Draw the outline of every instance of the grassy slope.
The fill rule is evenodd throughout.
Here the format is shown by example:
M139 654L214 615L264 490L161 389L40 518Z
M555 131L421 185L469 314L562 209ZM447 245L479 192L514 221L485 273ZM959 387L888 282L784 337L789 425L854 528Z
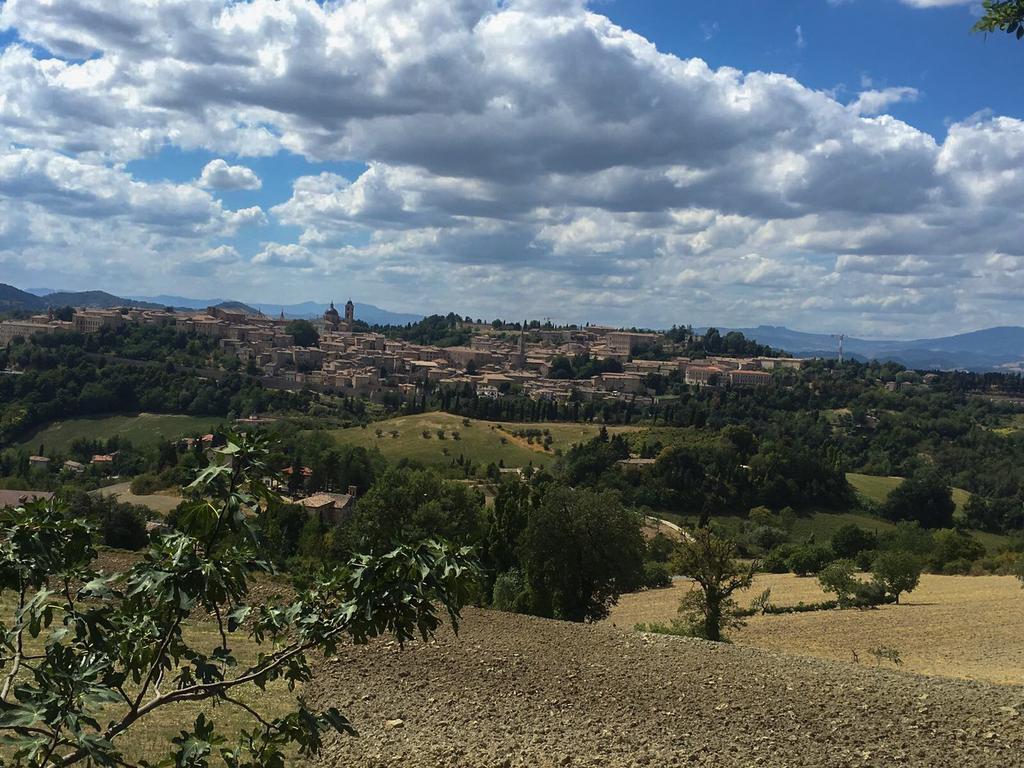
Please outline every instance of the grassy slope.
M891 491L903 482L903 478L890 476L886 477L865 475L856 473L847 473L847 479L857 492L878 504L884 503ZM963 509L971 495L968 491L958 488L952 488L952 496L958 512Z
M152 445L164 440L207 431L224 420L218 417L197 417L181 415L153 414L144 413L136 415L115 415L91 418L81 418L55 422L39 430L31 437L23 441L18 445L35 452L41 443L47 452L66 452L77 438L108 439L116 435L127 439L137 446Z
M889 493L904 480L900 477L884 477L872 476L854 473L847 473L847 479L857 492L874 502L881 504L885 501ZM972 531L972 535L986 546L991 551L996 551L1001 547L1007 544L1009 540L1007 536L980 531ZM958 488L952 488L952 496L958 512L962 511L971 495L968 491ZM884 521L877 521L884 525L889 525Z
M506 467L520 467L531 463L535 466L547 465L555 460L554 449L566 450L574 444L591 438L599 432L600 425L566 423L524 424L470 420L470 426L464 426L462 417L444 413L434 412L395 418L371 424L365 429L357 427L331 431L332 435L340 442L369 448L376 447L390 460L410 459L429 464L445 464L461 455L480 464L503 461ZM529 445L526 440L513 437L512 432L528 429L549 429L553 439L551 450L545 452L539 444ZM445 429L446 439L442 440L437 437L437 429ZM629 430L623 427L610 427L609 432L614 433ZM460 440L451 439L452 431L460 432ZM429 440L422 436L423 429L430 431ZM381 438L376 437L375 429L384 430ZM398 438L390 437L391 430L398 430Z

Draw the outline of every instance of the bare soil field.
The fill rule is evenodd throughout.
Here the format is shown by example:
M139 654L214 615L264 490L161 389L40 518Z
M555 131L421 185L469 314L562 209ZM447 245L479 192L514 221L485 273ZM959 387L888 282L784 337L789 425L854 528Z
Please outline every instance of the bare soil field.
M902 599L902 603L865 611L848 610L752 617L744 628L731 633L734 643L820 658L853 661L855 652L863 664L875 664L868 650L878 647L898 648L906 671L1002 683L1024 684L1024 591L1016 578L992 576L975 577L923 575L919 588ZM679 582L671 588L624 595L607 621L627 630L639 623L665 622L676 616L680 597L690 588L688 582ZM825 599L815 579L785 575L759 574L752 589L740 595L739 603L745 605L764 588L772 588L772 603L788 605Z
M314 705L338 705L359 730L359 737L332 737L322 761L329 766L408 767L687 766L794 768L843 768L895 766L1005 768L1024 764L1024 687L915 675L850 663L788 656L770 650L623 631L607 624L578 625L501 613L470 610L458 639L446 630L432 643L412 643L401 649L393 641L340 649L340 657L321 664L307 690Z

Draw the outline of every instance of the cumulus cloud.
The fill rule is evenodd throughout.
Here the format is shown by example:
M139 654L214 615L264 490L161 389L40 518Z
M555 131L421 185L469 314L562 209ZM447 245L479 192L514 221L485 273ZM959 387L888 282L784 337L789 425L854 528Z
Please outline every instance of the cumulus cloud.
M920 92L912 87L891 87L883 89L871 89L860 92L857 99L850 104L850 109L858 115L878 115L893 105L903 102L913 102L919 100Z
M144 4L125 0L7 0L0 11L0 25L16 28L21 41L0 52L0 145L23 148L0 153L0 202L31 217L12 237L39 244L45 230L74 243L68 222L113 221L128 241L182 255L181 240L193 239L193 261L229 270L252 294L262 286L292 286L293 296L319 294L324 280L355 280L376 299L427 310L457 308L484 316L516 307L578 321L606 319L634 323L782 321L852 325L864 330L902 323L930 323L938 306L969 320L1000 317L1008 305L992 291L1001 265L1024 255L1015 235L1022 222L1024 122L993 116L953 125L938 139L884 113L894 105L921 96L914 88L865 88L850 105L785 75L734 70L667 54L577 0L466 0L411 3L389 0L321 4L308 0L155 0ZM366 168L351 178L318 168L293 180L288 198L271 209L226 210L206 189L257 189L261 180L248 168L221 160L285 151L317 161L356 161ZM120 164L153 155L167 145L214 155L194 185L138 182ZM263 245L251 259L213 257L225 235L273 221L298 233Z
M250 168L240 165L232 166L222 159L218 158L211 161L203 168L197 184L203 188L219 190L256 190L261 188L262 183L258 176Z

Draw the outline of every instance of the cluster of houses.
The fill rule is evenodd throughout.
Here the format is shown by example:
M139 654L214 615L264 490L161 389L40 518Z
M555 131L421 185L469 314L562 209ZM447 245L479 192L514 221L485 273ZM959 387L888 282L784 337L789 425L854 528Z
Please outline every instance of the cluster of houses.
M512 390L536 400L565 401L650 400L652 395L647 386L648 375L678 373L688 385L754 387L770 383L774 369L801 367L803 359L760 357L743 358L719 356L696 360L682 355L666 360L633 359L635 353L656 343L671 353L673 345L660 335L599 326L529 330L473 324L468 346L443 347L417 344L355 329L354 304L349 300L342 314L332 305L316 323L319 333L318 347L299 346L285 329L289 320L215 306L201 312L136 309L77 309L71 321L55 320L52 315L0 323L0 344L19 336L68 330L90 333L128 323L162 324L217 340L221 352L259 371L268 386L291 388L302 387L350 396L373 398L391 389L411 395L425 383L473 392L478 396L497 398ZM617 360L622 370L574 380L550 376L556 358L582 355L598 360Z

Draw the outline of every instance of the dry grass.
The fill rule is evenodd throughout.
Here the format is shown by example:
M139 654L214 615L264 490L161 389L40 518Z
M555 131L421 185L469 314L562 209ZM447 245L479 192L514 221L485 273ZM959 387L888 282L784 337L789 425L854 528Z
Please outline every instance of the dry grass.
M761 647L797 655L851 661L856 653L862 663L872 664L870 648L890 646L899 650L905 671L1002 683L1024 684L1024 592L1016 578L992 576L976 577L924 575L917 591L903 597L903 603L867 611L847 610L754 617L731 637L737 644ZM678 601L690 586L680 581L672 588L625 595L607 620L621 627L631 627L638 623L666 622L677 616ZM759 574L753 588L740 596L740 604L746 604L764 588L772 589L772 603L786 605L825 599L815 579L784 575Z
M120 502L144 506L159 514L166 516L182 502L182 496L175 490L162 491L152 494L136 495L131 492L131 482L128 481L104 487L93 492L98 495L107 496L115 495Z
M137 764L142 760L155 762L167 756L172 747L170 740L182 730L191 726L200 712L214 721L229 740L227 747L242 730L252 730L257 723L238 707L210 702L181 704L156 710L123 735L117 743L129 764ZM268 720L285 714L294 708L296 693L288 692L285 682L269 683L265 692L253 686L242 686L232 691L232 696L252 707ZM195 622L187 628L186 637L196 648L211 649L220 642L214 622ZM240 634L231 637L230 645L243 668L256 661L259 651L270 652L270 646L257 646L255 642Z
M132 766L144 761L155 763L167 757L172 748L171 739L184 729L191 728L200 711L217 724L220 731L227 739L225 746L231 747L242 730L252 730L257 724L250 715L237 707L211 701L199 703L181 703L155 710L118 737L115 743L123 752L125 761ZM250 706L269 721L294 709L296 697L302 693L302 685L290 692L283 681L269 683L264 692L253 685L241 686L232 691L233 697ZM229 645L238 661L240 671L256 662L260 652L270 653L273 649L269 642L259 646L244 630L229 635ZM192 620L185 627L185 637L192 647L209 653L220 644L220 636L215 621ZM106 551L101 554L98 564L108 571L123 571L139 557L134 553ZM97 719L102 723L121 718L124 708L110 706ZM6 620L15 608L13 597L8 593L0 601L0 613ZM264 598L276 589L273 583L257 580L256 599ZM36 638L26 638L27 652L41 652L46 634ZM23 668L21 677L27 677L28 673ZM0 749L0 759L6 755Z

